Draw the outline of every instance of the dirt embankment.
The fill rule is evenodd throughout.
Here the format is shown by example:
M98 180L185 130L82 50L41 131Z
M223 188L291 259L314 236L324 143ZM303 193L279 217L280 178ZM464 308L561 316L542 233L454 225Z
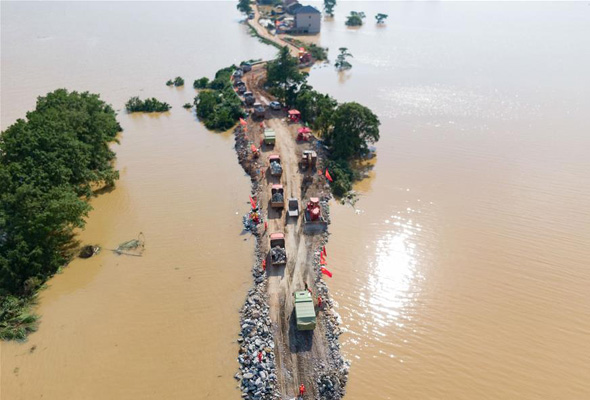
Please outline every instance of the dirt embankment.
M285 210L270 207L270 186L279 183L285 187L285 198L297 197L302 209L311 197L320 197L323 213L329 221L328 201L331 196L325 177L317 173L317 169L302 171L298 166L303 150L316 150L318 154L318 169L323 170L323 152L313 135L309 141L296 142L297 130L301 125L287 122L285 111L268 111L263 121L247 119L247 127L239 127L235 129L236 149L240 163L252 179L252 195L256 197L262 219L267 223L267 230L261 222L253 233L257 239L254 269L255 288L251 290L242 311L242 324L240 357L241 371L236 377L241 380L242 397L256 399L269 399L278 394L283 400L297 397L300 383L306 386L305 399L340 399L344 393L348 366L340 354L338 318L320 271L320 253L328 238L328 232L305 234L303 218L287 218ZM312 331L302 332L295 329L293 291L304 290L306 283L311 290L316 301L317 327ZM269 243L268 235L274 232L284 232L288 262L285 266L273 267L268 259ZM243 77L249 90L264 103L273 99L262 87L265 77L264 65L257 65ZM281 177L273 177L268 170L270 154L279 154L283 170ZM270 147L262 144L264 127L272 129L276 132L276 144ZM260 149L260 156L255 158L252 151L252 145ZM322 308L318 308L317 299L319 294L323 300ZM263 260L267 260L265 271L262 266Z

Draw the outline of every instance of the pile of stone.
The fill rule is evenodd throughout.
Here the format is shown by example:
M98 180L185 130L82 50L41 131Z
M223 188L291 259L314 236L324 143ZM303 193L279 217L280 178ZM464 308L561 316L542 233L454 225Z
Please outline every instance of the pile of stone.
M266 282L257 278L257 285L249 291L246 303L242 310L241 329L238 341L240 347L238 359L240 366L240 370L234 377L241 382L240 387L242 398L255 400L260 399L271 399L275 396L277 384L277 377L275 371L274 343L268 305L264 299Z
M278 175L282 174L282 167L280 163L275 161L271 161L273 162L270 162L270 166L271 174L274 175Z
M281 203L284 201L284 197L282 193L278 192L272 195L271 201L277 203Z
M271 261L273 264L278 263L282 263L286 262L286 251L285 249L278 246L273 247L275 248L271 248L270 253L271 257Z
M339 400L344 396L346 383L348 379L348 372L349 364L343 357L340 350L340 344L338 339L342 332L340 326L341 318L334 308L334 303L329 294L328 288L322 277L320 270L321 249L327 241L329 235L327 232L323 234L321 245L314 255L314 266L317 272L316 279L316 286L318 294L322 296L326 305L322 312L323 316L322 321L328 345L328 353L326 359L314 367L317 378L317 385L320 400Z

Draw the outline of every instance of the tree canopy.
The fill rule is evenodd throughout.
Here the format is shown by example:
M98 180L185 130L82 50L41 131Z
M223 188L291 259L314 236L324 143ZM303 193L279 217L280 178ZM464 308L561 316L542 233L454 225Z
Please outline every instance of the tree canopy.
M299 64L297 59L289 54L289 50L286 45L279 50L277 58L268 62L266 66L267 72L267 84L271 87L273 92L281 101L285 102L288 90L292 90L300 85L305 81L307 74L302 73L299 68Z
M128 112L164 112L168 111L171 107L168 103L159 101L155 98L150 98L143 100L136 96L129 99L125 106Z
M388 15L387 14L379 13L375 15L375 18L377 22L377 24L382 24L388 17Z
M352 66L347 60L348 57L353 57L351 53L349 53L347 48L346 47L342 47L340 48L339 49L340 53L337 57L337 59L334 65L339 70L348 69L352 68Z
M324 9L325 13L331 17L335 16L334 15L334 8L336 5L336 0L324 0Z
M248 13L252 12L252 8L250 4L250 0L239 0L237 5L237 9L241 12L245 14L250 14Z
M347 16L347 19L345 23L347 26L359 26L363 25L363 20L366 16L364 12L361 12L351 11L349 16Z
M35 110L27 113L26 120L20 119L3 132L0 144L0 296L9 294L23 295L35 288L68 261L67 247L74 235L74 229L84 227L84 218L91 208L85 199L91 196L96 188L103 186L112 186L119 175L112 165L115 155L108 145L117 141L116 136L121 130L111 106L103 102L96 94L72 92L60 89L38 98Z
M333 114L333 126L329 133L327 138L331 147L331 158L338 160L349 160L355 157L362 156L366 154L368 150L368 144L373 143L379 140L379 128L380 122L378 118L370 109L355 102L341 104Z
M230 78L233 72L237 67L234 65L217 71L214 80L210 81L206 77L196 80L193 87L201 89L194 101L196 108L198 118L202 120L206 127L211 130L224 131L233 127L244 114L242 107L242 103L240 99L233 89Z

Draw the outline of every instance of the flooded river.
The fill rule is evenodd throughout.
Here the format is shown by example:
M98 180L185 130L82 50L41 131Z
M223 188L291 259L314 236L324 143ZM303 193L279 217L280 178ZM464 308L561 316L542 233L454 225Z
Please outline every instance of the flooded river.
M378 156L368 178L356 186L361 196L355 207L334 205L328 256L332 292L348 332L341 337L345 354L352 362L347 399L586 399L590 397L590 157L590 76L590 8L587 3L339 2L335 20L324 23L319 43L329 47L332 60L343 45L354 55L352 71L339 75L331 66L312 69L310 83L341 101L358 101L372 108L382 120L382 139L377 146ZM232 135L208 133L182 105L193 98L192 80L244 59L272 57L276 50L249 37L232 2L154 3L2 3L2 52L1 125L3 130L34 107L35 97L59 87L97 92L118 110L131 95L154 96L174 106L169 114L129 116L122 110L118 118L125 130L116 149L121 178L115 191L96 198L81 241L105 247L97 258L75 261L49 283L40 300L41 327L25 344L1 343L0 398L5 399L144 399L235 398L237 314L250 283L251 237L240 235L242 215L248 208L249 182L236 162ZM107 250L141 232L146 235L146 251L142 258L116 256ZM366 11L366 26L348 30L342 23L349 10ZM164 82L178 75L186 79L185 89L167 88ZM390 15L385 27L375 27L373 15L380 11Z

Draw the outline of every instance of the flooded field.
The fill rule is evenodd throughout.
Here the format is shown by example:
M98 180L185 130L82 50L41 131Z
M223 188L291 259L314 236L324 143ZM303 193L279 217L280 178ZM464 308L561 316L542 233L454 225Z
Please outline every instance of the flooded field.
M313 68L309 83L341 101L357 101L372 108L383 122L376 160L368 178L357 185L360 196L355 208L333 204L327 262L334 276L329 283L347 331L341 338L346 356L352 361L347 399L555 399L585 399L590 397L590 269L590 135L590 76L590 8L586 3L340 2L334 20L325 22L318 43L328 47L333 60L339 47L349 47L353 69L340 75L330 65ZM1 343L0 395L4 399L144 399L235 398L237 312L250 285L252 238L240 235L242 214L248 209L249 182L235 158L232 135L208 133L182 105L193 100L192 80L244 59L273 57L276 50L249 37L232 2L151 3L2 3L2 52L1 125L3 130L34 107L35 98L59 87L97 92L117 109L124 132L116 149L121 178L115 191L96 198L81 241L104 246L98 258L75 261L41 293L41 327L25 344ZM121 108L132 95L156 97L173 105L172 111L160 116L126 114ZM142 258L117 256L106 250L141 233L146 235L146 251ZM343 19L350 9L367 13L364 28L347 29ZM164 82L178 75L186 79L185 89L167 88ZM390 14L385 27L376 27L373 15L379 12Z

